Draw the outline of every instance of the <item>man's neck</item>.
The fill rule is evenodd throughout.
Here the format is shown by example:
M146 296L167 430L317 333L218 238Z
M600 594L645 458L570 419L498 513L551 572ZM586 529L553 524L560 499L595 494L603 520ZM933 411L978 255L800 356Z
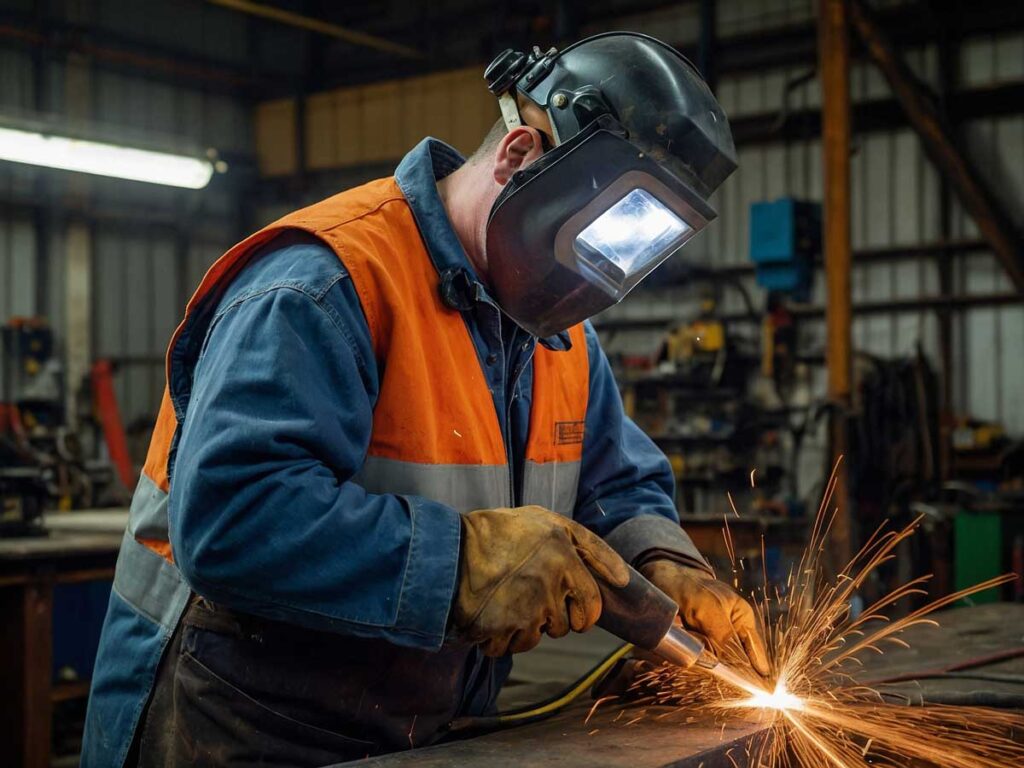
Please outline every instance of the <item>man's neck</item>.
M485 242L486 222L494 194L494 185L488 175L478 166L469 162L437 182L438 192L454 231L479 278L485 282L489 282L485 253Z

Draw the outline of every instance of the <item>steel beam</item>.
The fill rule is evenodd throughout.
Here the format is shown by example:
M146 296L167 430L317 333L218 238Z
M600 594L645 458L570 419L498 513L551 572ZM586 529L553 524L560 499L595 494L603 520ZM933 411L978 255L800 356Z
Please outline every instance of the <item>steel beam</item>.
M812 66L817 62L815 22L802 22L717 39L715 45L714 71L719 79L728 75L759 72L775 68ZM964 37L992 34L1024 28L1024 3L1008 3L1003 0L974 0L959 25L959 32ZM326 88L354 85L423 73L422 65L409 61L346 61L344 72L331 72L320 86ZM897 42L902 46L915 46L932 42L936 33L936 16L918 2L879 12L886 25L898 31ZM584 23L609 28L622 28L621 19L678 6L680 2L635 2L609 9L594 3L588 5ZM493 9L441 11L431 14L433 29L454 30L452 34L464 35L466 30L486 30L494 15ZM408 24L388 18L381 21L370 20L359 25L366 32L391 38L408 36ZM478 63L464 58L437 58L430 62L429 69L449 68ZM692 40L668 40L694 61L699 61L699 45ZM447 38L442 36L436 43L438 50L445 51ZM862 52L856 45L850 53L856 58ZM352 23L355 15L342 19Z
M788 25L765 31L759 31L721 38L716 49L716 68L720 75L760 72L771 68L812 66L817 62L816 47L816 27L813 22ZM976 0L957 20L957 33L961 38L1002 33L1024 28L1024 4L1005 2L1001 0ZM878 11L880 21L893 31L894 42L902 49L933 43L943 20L929 8L916 3ZM851 43L851 57L855 59L865 54L863 48L854 39Z
M780 124L778 110L743 116L729 119L736 146L755 145L773 142L808 140L821 136L822 111L816 108L791 111ZM955 109L951 111L950 118L960 122L976 118L1021 114L1024 103L1024 80L962 90L949 95L956 101ZM852 131L859 134L897 129L907 126L910 122L899 101L893 97L858 102L853 105Z
M243 68L220 61L137 40L105 30L70 23L49 17L40 22L35 16L4 10L0 15L0 41L10 45L24 46L35 52L43 52L60 60L70 55L82 55L107 70L143 77L180 86L191 86L231 94L243 94L251 98L265 98L268 90L289 90L293 81L287 76L253 72L251 68Z
M1024 296L1013 292L941 296L927 296L907 299L887 300L857 303L852 308L853 316L932 312L960 312L974 309L1024 305ZM620 330L666 329L679 321L678 316L646 318L598 318L593 323L596 330L613 332ZM823 320L827 311L824 306L794 305L788 309L795 318L811 320ZM760 323L763 318L742 312L738 313L727 313L717 316L723 323Z
M334 38L355 46L369 48L403 58L422 59L422 53L416 49L380 37L277 7L247 0L206 0L212 4L222 7L314 33Z
M886 78L932 161L949 183L989 244L1018 291L1024 292L1024 242L989 186L957 145L945 117L935 100L917 79L873 16L860 0L850 0L850 21L867 48L870 57Z

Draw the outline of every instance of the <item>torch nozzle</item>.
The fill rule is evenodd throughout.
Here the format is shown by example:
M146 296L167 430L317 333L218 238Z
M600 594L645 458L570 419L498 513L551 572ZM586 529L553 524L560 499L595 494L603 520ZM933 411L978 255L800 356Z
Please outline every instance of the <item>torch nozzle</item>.
M718 663L718 658L711 652L707 648L702 640L678 626L673 625L668 630L653 652L671 663L686 668L696 665L709 669L714 668Z

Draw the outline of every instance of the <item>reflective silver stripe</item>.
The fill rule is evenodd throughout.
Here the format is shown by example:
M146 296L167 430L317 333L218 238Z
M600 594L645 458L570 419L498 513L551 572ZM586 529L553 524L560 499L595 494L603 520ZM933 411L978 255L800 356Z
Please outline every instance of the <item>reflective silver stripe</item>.
M574 512L580 473L580 462L556 462L536 463L528 460L524 468L523 497L524 505L536 504L571 518Z
M114 580L114 588L123 599L141 613L170 631L174 629L189 599L190 591L178 569L158 554L136 541L130 532L126 532L119 553Z
M168 540L167 504L168 494L159 488L146 474L142 472L131 502L128 527L128 531L136 537L146 539Z
M371 493L407 494L421 496L447 505L461 513L478 509L510 506L510 482L507 466L498 465L423 464L369 456L354 480Z

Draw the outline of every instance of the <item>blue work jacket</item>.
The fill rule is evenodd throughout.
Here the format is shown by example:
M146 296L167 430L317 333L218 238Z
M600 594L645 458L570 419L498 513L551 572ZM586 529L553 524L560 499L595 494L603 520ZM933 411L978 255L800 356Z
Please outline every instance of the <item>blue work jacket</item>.
M402 497L367 493L356 481L369 442L380 377L366 320L350 275L335 253L312 236L288 232L262 247L224 289L193 359L181 369L191 371L187 409L172 455L167 517L175 564L192 590L226 607L280 621L428 651L440 651L447 637L459 562L459 515L442 503L421 498L411 513ZM654 550L701 567L707 566L680 527L673 501L673 477L665 456L624 413L617 386L594 329L588 323L589 391L575 519L601 536L630 563ZM520 493L531 406L533 348L539 343L558 350L570 342L567 333L538 341L505 316L476 275L456 236L437 191L436 181L465 162L453 148L428 138L404 157L395 174L437 271L438 288L448 304L461 310L490 389L513 471L515 497ZM149 629L129 614L133 607L113 595L96 674L136 647L147 649L133 678L153 671L166 642L140 638ZM460 715L489 713L512 664L510 658L494 662L475 652L462 684ZM91 701L90 723L123 706L138 713L148 696L152 677L134 689L107 693ZM381 621L379 606L395 598L402 608L392 621ZM86 751L97 765L108 747ZM123 756L124 739L106 739ZM133 730L138 718L122 720Z

